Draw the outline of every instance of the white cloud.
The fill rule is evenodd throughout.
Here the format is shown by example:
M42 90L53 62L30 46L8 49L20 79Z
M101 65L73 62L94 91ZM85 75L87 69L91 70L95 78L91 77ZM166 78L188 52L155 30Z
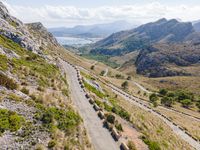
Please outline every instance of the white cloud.
M139 22L143 23L159 19L163 17L170 18L178 18L184 21L189 21L196 20L200 19L200 6L188 6L184 5L170 6L164 5L157 2L153 2L148 4L140 5L133 5L111 6L103 6L95 8L80 8L72 6L52 6L48 5L39 7L39 8L11 5L7 2L5 3L12 15L13 15L25 22L32 22L39 21L43 23L47 26L68 26L78 24L88 24L105 22L109 22L117 20L128 20L132 22Z

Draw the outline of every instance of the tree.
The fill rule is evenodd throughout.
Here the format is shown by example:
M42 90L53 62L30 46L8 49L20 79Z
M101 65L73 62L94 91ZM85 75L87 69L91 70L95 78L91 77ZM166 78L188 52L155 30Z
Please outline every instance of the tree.
M123 82L121 86L123 89L127 89L128 87L128 82L126 81L124 82Z
M151 94L149 98L151 103L155 106L153 107L157 107L158 104L157 103L158 99L159 100L158 96L154 93L152 94Z
M166 95L168 91L165 89L160 89L159 94L163 96L165 96Z
M93 64L90 69L93 70L94 70L95 66Z
M161 104L165 105L163 106L171 107L173 103L173 99L170 97L165 96L165 98L164 96L161 100Z
M183 107L188 108L192 105L192 101L189 99L185 99L180 101Z

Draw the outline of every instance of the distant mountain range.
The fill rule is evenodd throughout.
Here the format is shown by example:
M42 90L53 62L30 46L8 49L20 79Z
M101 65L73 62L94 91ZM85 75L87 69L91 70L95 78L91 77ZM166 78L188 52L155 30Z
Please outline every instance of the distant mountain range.
M194 28L197 32L200 32L200 19L199 21L195 21L193 24Z
M200 34L197 30L197 23L193 26L191 22L180 22L175 19L168 20L164 18L154 22L148 23L140 26L134 29L119 32L115 33L104 39L93 44L86 48L89 53L93 55L106 55L112 57L119 56L123 56L134 51L139 51L135 64L137 68L137 73L153 77L169 76L182 75L190 75L194 74L190 71L187 71L186 67L193 65L198 65L200 71L200 46ZM129 62L134 60L130 59Z
M86 25L79 25L72 28L61 27L59 28L50 28L48 29L54 36L59 37L64 37L69 36L76 37L93 38L104 38L107 36L108 36L113 33L118 32L122 30L127 30L136 27L136 25L129 23L126 21L116 21L116 22L104 24Z

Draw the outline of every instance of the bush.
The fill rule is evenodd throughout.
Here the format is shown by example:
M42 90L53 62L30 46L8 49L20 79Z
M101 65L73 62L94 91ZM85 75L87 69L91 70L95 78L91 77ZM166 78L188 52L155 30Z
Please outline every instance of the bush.
M143 136L142 139L144 142L144 143L148 145L149 150L161 150L160 146L158 145L160 144L154 141L152 141L147 138Z
M122 83L121 86L123 89L127 89L128 87L128 82L126 81Z
M52 130L52 128L56 127L61 130L67 132L65 133L70 133L80 124L81 120L80 116L71 109L71 108L67 110L61 109L59 109L55 107L45 108L41 105L36 106L40 109L40 111L36 118L42 121L43 125L49 129Z
M24 87L21 89L21 92L27 95L29 94L29 90Z
M52 148L55 147L56 143L56 141L55 140L51 140L50 142L49 140L48 147L48 148Z
M92 65L90 69L93 70L94 70L94 67L96 66Z
M165 96L165 98L164 96L161 100L161 104L165 105L163 106L171 107L173 103L173 98Z
M17 85L14 81L14 80L9 78L5 75L1 73L0 74L0 85L12 90L17 89Z
M114 124L115 120L115 116L111 114L108 114L106 119L109 123Z
M166 95L168 91L165 89L160 89L159 94L163 96L165 96Z
M124 76L120 74L116 74L115 77L118 79L124 79Z
M122 131L123 131L122 125L119 123L118 122L115 126L117 130Z
M128 146L130 150L136 150L136 146L135 145L132 141L128 141L128 145L126 146Z
M129 76L128 75L127 80L131 80L131 76Z
M128 121L130 121L130 119L131 115L125 110L121 107L119 106L115 106L112 108L112 112L118 115L122 118Z
M151 94L149 98L151 103L155 106L153 107L157 107L158 104L157 103L158 99L159 100L158 96L154 93L152 94Z
M16 112L9 111L5 109L0 109L0 134L4 133L7 129L8 130L12 132L19 130L25 121L24 118L15 113Z
M192 105L192 101L189 99L184 99L186 100L181 100L180 103L181 103L183 107L188 108Z

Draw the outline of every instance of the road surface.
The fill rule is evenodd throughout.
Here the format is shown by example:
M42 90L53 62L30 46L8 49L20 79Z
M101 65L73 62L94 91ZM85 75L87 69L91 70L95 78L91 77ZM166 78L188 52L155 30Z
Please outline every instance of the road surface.
M78 81L77 74L76 70L66 62L65 62L61 60L61 65L63 68L63 69L67 75L67 79L69 84L69 87L73 101L75 105L78 109L80 114L84 121L84 124L91 140L93 146L95 150L119 150L119 145L114 140L110 134L107 129L103 128L103 124L101 120L98 118L97 114L94 110L92 106L88 101L88 100L85 96L85 94L80 86Z

